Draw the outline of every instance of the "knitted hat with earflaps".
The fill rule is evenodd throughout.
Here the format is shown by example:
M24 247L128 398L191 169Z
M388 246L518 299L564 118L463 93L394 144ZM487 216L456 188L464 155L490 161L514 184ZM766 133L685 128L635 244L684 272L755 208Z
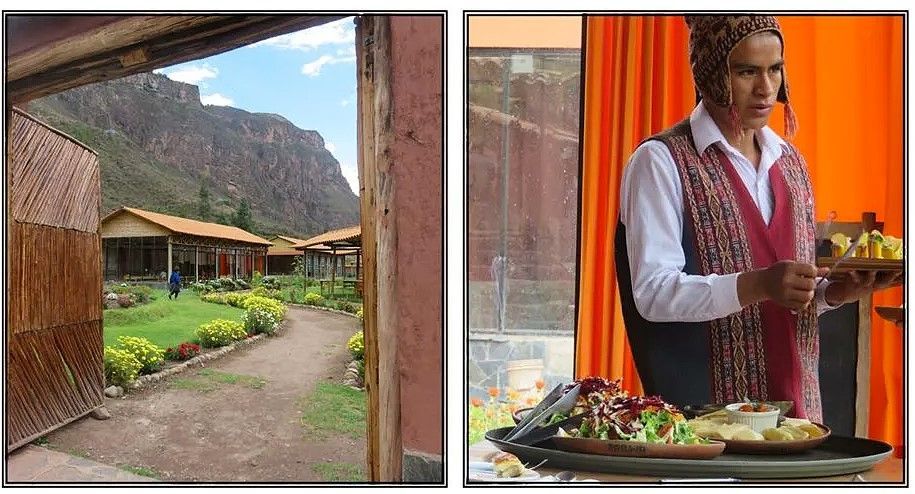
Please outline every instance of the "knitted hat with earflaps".
M732 51L741 41L750 36L762 32L772 32L779 36L784 51L784 37L774 16L754 15L696 15L684 17L690 30L689 43L689 55L692 72L697 91L716 105L730 108L730 114L734 124L739 124L739 118L732 99L728 61ZM793 137L797 129L797 120L789 102L787 77L783 65L782 72L782 83L778 91L777 100L785 105L785 132L788 137Z

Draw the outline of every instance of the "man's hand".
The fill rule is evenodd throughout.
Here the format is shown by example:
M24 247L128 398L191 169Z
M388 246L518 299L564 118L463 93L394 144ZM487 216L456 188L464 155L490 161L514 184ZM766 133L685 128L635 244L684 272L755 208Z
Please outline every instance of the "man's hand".
M903 280L904 272L850 271L848 278L841 281L832 282L825 291L825 300L830 306L835 306L861 299L876 291L901 285Z
M795 310L800 310L806 307L814 298L816 285L816 277L825 274L826 268L818 268L811 264L800 263L792 261L780 261L765 269L743 273L737 278L738 298L743 307L755 303L767 300L771 300L782 306Z

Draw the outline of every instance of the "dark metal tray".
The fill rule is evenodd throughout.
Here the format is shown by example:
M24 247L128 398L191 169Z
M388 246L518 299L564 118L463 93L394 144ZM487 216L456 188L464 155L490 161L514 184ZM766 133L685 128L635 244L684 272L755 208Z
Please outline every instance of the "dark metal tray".
M500 440L512 427L490 430L485 437L499 449L517 455L522 462L539 462L547 459L545 466L552 468L633 475L698 477L721 476L746 479L797 478L822 477L856 473L868 470L891 454L893 448L885 443L873 440L833 435L818 447L796 454L762 455L724 454L713 459L697 460L621 457L607 456L568 452L552 449L550 439L529 447Z

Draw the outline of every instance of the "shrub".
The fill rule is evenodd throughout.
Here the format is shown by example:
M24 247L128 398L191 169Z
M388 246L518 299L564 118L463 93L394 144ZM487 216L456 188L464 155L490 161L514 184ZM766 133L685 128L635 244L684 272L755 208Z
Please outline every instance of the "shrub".
M317 293L311 292L305 294L304 299L304 303L308 305L315 305L315 306L323 304L325 300L323 296Z
M157 370L164 360L164 350L145 338L129 336L119 336L117 339L122 349L130 353L140 362L141 366L140 373L145 374L151 373Z
M362 307L361 309L360 307L356 313L357 318L361 321L359 322L364 322L364 315Z
M119 306L123 308L127 308L131 307L135 305L134 298L131 294L123 293L118 295L117 302Z
M200 346L193 343L186 342L181 344L176 348L167 348L165 352L165 358L169 360L178 361L182 361L187 360L196 356L200 353Z
M222 319L216 319L198 326L195 332L202 346L207 348L224 346L236 341L245 339L247 335L243 324L240 322Z
M232 279L227 277L222 277L218 279L219 291L231 291L236 289L236 285Z
M204 282L197 282L190 285L190 289L194 291L195 293L200 294L205 294L213 291L213 287L211 287L208 283Z
M252 275L251 284L252 287L256 288L261 287L263 276L259 271L255 270Z
M275 290L280 288L280 283L277 277L271 276L264 276L261 281L262 286L268 289L273 289Z
M104 370L106 382L113 385L123 386L136 379L142 366L138 359L131 353L127 351L109 346L104 347Z
M247 310L258 309L264 310L270 313L277 322L281 321L285 315L287 308L283 303L271 298L255 296L249 296L244 300L242 308Z
M240 308L244 308L244 302L249 296L245 294L234 293L230 293L225 295L225 303L231 306Z
M226 294L215 292L211 293L204 294L201 298L204 302L222 304L227 305Z
M243 319L246 332L250 335L265 333L271 335L275 333L277 329L279 321L272 312L262 307L252 307L245 312Z
M346 301L338 303L338 308L343 311L352 314L357 314L357 307L353 303Z
M361 330L352 335L348 341L347 346L352 355L355 360L364 360L364 334L362 330Z
M240 279L236 279L235 282L237 288L242 290L246 290L251 288L251 286L246 280Z

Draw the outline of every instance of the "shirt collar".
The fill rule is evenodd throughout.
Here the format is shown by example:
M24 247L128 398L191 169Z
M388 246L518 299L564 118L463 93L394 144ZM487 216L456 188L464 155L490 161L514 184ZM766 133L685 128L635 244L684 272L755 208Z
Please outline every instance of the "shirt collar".
M725 151L731 154L739 154L739 152L729 144L705 107L704 102L700 101L691 114L689 120L695 146L699 154L703 154L709 146L716 143ZM757 133L762 152L761 163L771 165L782 153L782 147L785 143L783 139L767 126L763 126Z

